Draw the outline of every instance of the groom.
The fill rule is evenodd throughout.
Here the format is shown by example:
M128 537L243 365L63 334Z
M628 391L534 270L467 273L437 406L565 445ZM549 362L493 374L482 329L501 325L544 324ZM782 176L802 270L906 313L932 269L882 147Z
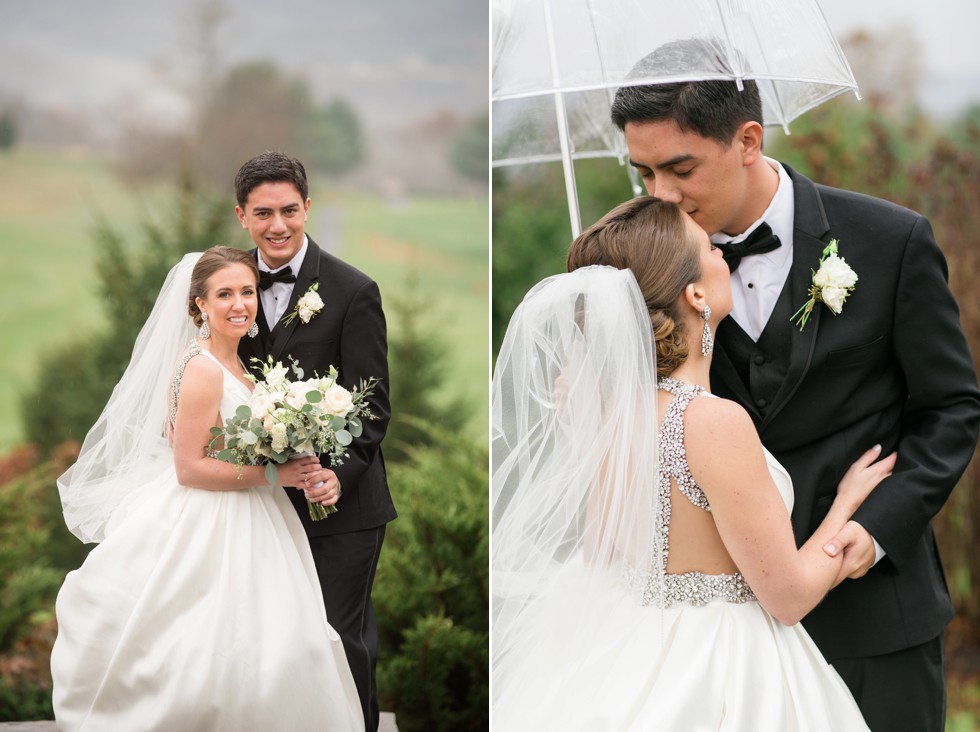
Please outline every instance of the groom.
M843 581L802 623L850 688L872 730L886 732L943 730L945 713L943 631L953 612L930 521L943 505L974 452L980 427L980 399L973 362L948 285L946 263L925 217L881 200L820 185L762 154L762 115L758 88L749 80L741 93L732 81L701 81L619 88L612 107L612 120L625 134L631 160L650 195L676 202L722 246L732 271L733 313L718 328L711 378L714 393L739 402L752 416L763 442L793 477L795 500L792 521L798 544L807 539L827 513L844 471L863 451L880 442L884 453L899 452L894 474L880 483L826 551L844 551ZM819 301L803 328L790 318L808 299L812 276L830 239L839 239L839 254L859 277L838 316ZM665 45L642 60L634 71L683 71L714 55L704 41L683 41Z
M378 287L369 277L320 249L304 230L310 203L305 167L297 160L277 152L265 152L244 163L235 178L238 219L254 241L260 274L258 337L242 339L239 355L248 366L252 357L286 361L292 356L310 377L314 371L325 376L331 364L339 370L339 383L351 389L362 379L378 377L378 385L368 403L377 420L364 420L364 433L351 444L346 462L331 469L325 457L323 470L309 478L311 486L322 480L323 485L309 490L311 497L324 496L335 502L338 512L316 523L310 520L304 492L290 488L285 489L306 529L321 586L329 624L340 634L359 695L368 732L378 728L379 715L376 685L377 633L370 595L387 523L397 517L388 488L380 445L389 421L386 327ZM286 324L290 314L297 311L297 303L314 285L323 305Z

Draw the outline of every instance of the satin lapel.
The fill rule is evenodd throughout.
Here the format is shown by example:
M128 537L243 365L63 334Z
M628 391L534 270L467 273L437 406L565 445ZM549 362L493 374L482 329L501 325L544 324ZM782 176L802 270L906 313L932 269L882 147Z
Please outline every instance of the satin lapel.
M254 339L247 336L242 339L239 350L246 367L258 377L262 377L259 365L252 363L250 359L254 357L264 361L271 340L270 333L263 307L261 295L258 295L257 302L256 324L258 325L259 333ZM249 252L257 258L258 249Z
M829 227L817 189L810 180L800 175L784 164L793 182L794 188L794 206L793 259L790 274L791 304L793 313L808 300L812 278L826 244L821 238L827 234ZM788 373L768 412L762 426L763 430L772 421L798 389L810 365L821 321L823 306L818 303L814 308L802 332L795 320L791 331L790 358Z
M736 398L750 413L757 424L761 421L761 415L750 394L747 386L739 375L730 357L734 331L740 327L731 317L727 317L719 324L716 334L714 352L711 365L713 377L718 377Z
M319 268L320 250L311 239L308 239L308 246L306 255L301 266L286 309L282 317L272 330L271 335L272 343L270 351L276 360L280 360L285 352L285 348L296 329L305 325L298 317L293 318L287 326L282 322L292 313L298 301L319 278ZM321 297L325 296L320 292Z

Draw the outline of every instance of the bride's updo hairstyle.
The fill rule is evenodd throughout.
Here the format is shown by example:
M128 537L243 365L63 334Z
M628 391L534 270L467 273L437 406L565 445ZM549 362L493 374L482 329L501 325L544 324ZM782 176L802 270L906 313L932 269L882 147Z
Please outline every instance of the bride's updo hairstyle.
M675 204L644 195L619 205L575 239L568 253L566 269L570 272L590 265L603 265L632 270L646 304L656 345L657 370L660 377L667 376L688 358L689 350L688 342L677 306L684 288L702 277L698 243L690 235L681 209Z
M201 312L196 303L196 298L206 299L207 291L207 282L214 273L232 264L244 264L252 271L257 286L259 278L259 272L255 257L241 250L225 246L214 246L204 252L199 259L192 272L188 298L188 313L193 320L195 326L200 327L202 323Z

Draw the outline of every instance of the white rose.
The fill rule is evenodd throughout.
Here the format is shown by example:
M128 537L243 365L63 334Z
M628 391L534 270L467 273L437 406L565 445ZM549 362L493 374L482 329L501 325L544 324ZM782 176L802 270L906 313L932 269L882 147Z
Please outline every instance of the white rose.
M300 298L297 303L298 307L302 309L304 308L310 310L314 314L320 310L324 304L319 295L315 291L310 291Z
M821 295L821 300L836 314L840 314L845 300L848 294L847 288L827 286L822 288Z
M281 386L286 382L288 374L288 369L280 364L278 364L265 375L265 380L270 387L274 389Z
M275 402L265 394L259 394L252 397L251 402L252 416L262 421L275 409Z
M329 414L339 416L346 416L351 410L353 406L353 400L350 392L338 384L334 384L328 389L324 395L323 410Z
M830 287L847 289L854 286L858 278L855 272L847 265L846 261L834 254L827 257L814 277L814 284L821 288Z
M285 402L295 409L301 409L305 403L306 405L305 390L294 390L289 392L285 397Z
M276 423L271 431L272 438L272 442L271 446L273 451L280 453L284 451L288 445L287 436L287 429L285 424Z
M304 324L309 322L312 318L314 314L314 311L308 308L300 306L298 309L298 314L300 319Z

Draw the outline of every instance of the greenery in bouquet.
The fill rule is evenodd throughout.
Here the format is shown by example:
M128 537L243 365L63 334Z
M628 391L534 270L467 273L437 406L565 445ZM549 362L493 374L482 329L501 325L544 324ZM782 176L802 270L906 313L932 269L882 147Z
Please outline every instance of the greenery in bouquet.
M278 465L293 457L312 454L327 455L332 466L341 465L349 455L347 448L362 433L364 420L377 418L370 410L366 399L373 394L378 380L374 377L361 381L355 389L349 390L338 384L338 371L332 365L327 375L304 379L304 372L290 356L291 367L286 367L270 358L264 362L253 357L252 362L261 363L262 381L251 374L245 375L256 384L248 403L241 405L233 416L227 419L223 428L211 428L212 439L208 447L221 460L243 466L266 466L266 477L270 484L278 485ZM319 520L336 511L336 507L308 501L311 519Z

